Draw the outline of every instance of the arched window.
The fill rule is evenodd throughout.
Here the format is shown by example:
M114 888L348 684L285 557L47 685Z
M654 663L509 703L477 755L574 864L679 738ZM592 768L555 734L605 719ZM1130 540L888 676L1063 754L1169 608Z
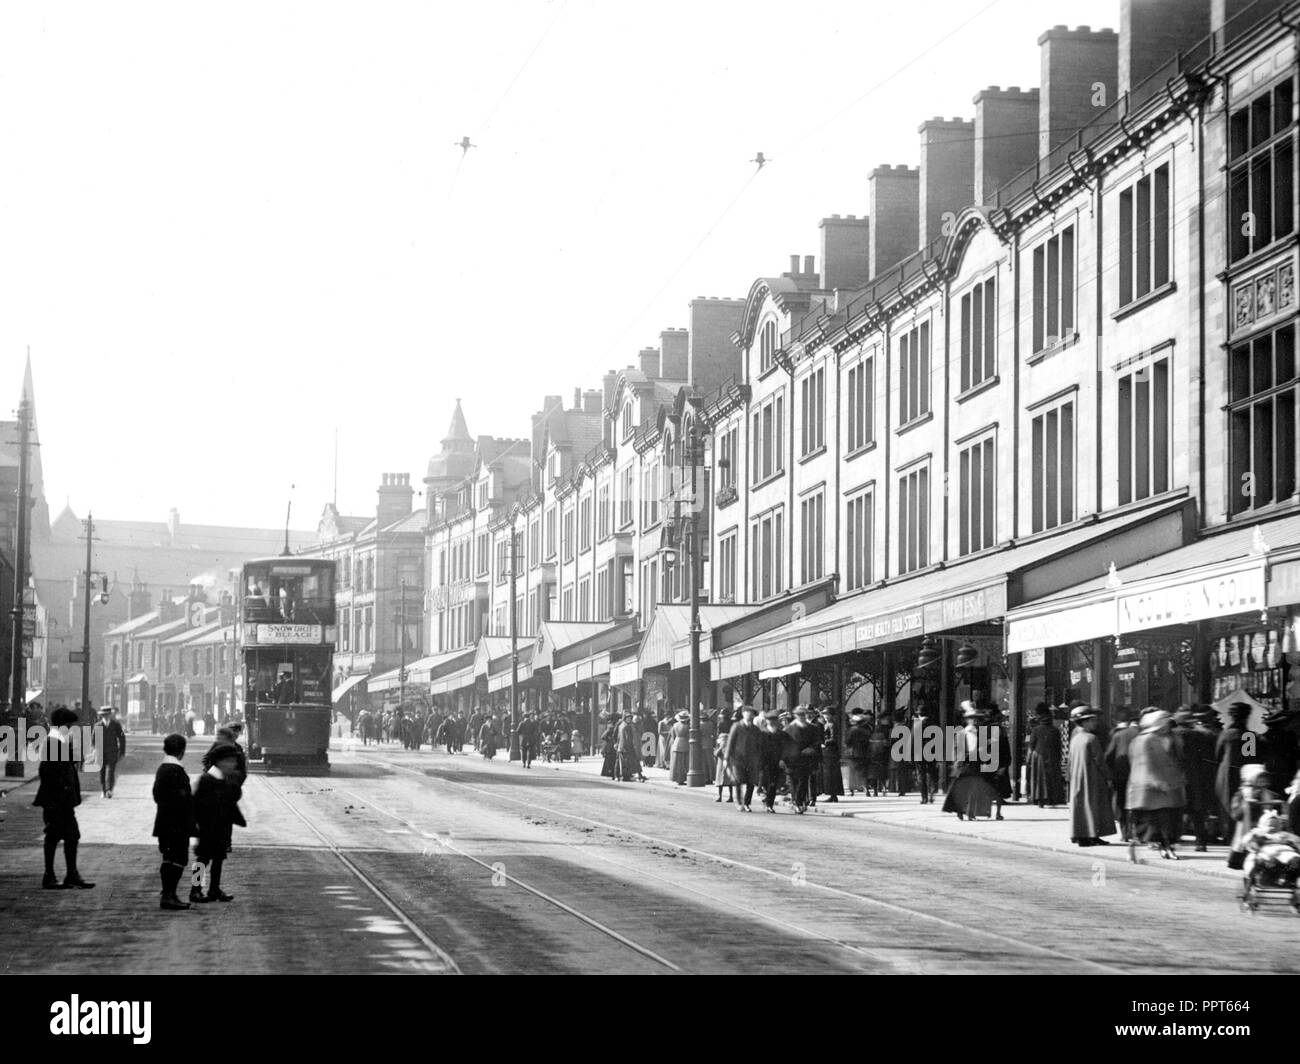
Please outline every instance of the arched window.
M776 347L776 325L774 321L770 320L763 324L760 337L760 372L764 372L772 366Z

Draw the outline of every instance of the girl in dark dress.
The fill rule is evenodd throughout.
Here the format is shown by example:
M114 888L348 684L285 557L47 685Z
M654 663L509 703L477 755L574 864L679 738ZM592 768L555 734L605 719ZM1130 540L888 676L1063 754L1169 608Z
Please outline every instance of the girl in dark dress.
M603 759L601 771L602 776L613 779L617 777L617 728L621 718L621 714L612 714L608 719L607 725L600 737L601 749Z

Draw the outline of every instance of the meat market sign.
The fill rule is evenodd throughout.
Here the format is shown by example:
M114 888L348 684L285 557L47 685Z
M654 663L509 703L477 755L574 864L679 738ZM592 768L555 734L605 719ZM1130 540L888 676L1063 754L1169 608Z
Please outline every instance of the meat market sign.
M1262 562L1257 562L1248 567L1154 589L1120 594L1118 598L1118 622L1120 632L1136 631L1261 610L1265 607L1265 572Z

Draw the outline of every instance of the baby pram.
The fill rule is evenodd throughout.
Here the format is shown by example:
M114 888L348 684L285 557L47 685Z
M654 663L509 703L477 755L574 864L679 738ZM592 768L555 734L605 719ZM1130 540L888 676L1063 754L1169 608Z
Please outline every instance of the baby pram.
M1300 916L1300 860L1295 855L1295 837L1284 830L1275 812L1267 812L1260 817L1259 830L1250 833L1245 840L1246 854L1242 889L1238 900L1242 911L1255 915L1261 907L1267 908L1287 906Z
M543 761L549 763L554 761L556 757L557 743L555 735L543 735L541 747L541 755Z

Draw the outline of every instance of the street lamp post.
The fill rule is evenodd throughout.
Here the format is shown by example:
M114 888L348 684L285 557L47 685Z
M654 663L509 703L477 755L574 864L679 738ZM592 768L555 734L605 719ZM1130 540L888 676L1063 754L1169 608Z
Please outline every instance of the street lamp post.
M519 761L522 756L517 728L518 724L519 686L518 665L519 667L517 599L517 572L519 560L516 548L515 524L512 519L509 529L510 540L509 553L510 600L509 605L509 616L511 647L511 674L508 761Z
M687 441L687 452L690 461L691 491L688 532L688 554L690 602L689 730L688 734L689 752L687 783L688 787L701 787L705 785L700 723L701 668L700 653L701 626L699 593L700 573L698 475L701 443L695 418L691 418Z

